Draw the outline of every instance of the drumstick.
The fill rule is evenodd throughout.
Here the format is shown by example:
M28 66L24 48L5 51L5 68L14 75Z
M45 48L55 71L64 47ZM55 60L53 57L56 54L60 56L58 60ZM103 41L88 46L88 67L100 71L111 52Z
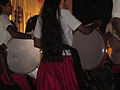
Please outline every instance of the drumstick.
M88 24L87 24L84 26L88 27L94 24L95 23L90 23Z
M102 22L100 19L96 19L98 20L95 20L92 22L86 25L85 26L89 28L89 27L92 28L96 28L96 29L100 27Z
M98 25L99 24L96 24L92 22L93 23L86 24L85 27L90 28L97 29Z

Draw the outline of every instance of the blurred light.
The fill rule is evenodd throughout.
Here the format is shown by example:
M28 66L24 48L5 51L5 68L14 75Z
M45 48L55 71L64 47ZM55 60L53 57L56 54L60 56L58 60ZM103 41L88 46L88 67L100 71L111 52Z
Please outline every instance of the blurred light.
M9 19L12 20L12 16L10 15L9 14Z
M105 49L102 49L103 54L105 51Z
M42 0L38 0L39 3L42 3Z

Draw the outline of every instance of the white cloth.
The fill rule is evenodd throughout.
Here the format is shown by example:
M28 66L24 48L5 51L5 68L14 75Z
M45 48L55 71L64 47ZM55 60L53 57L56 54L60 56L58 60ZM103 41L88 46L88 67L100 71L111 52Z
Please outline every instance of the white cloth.
M113 0L113 5L112 16L115 17L119 17L120 19L120 0Z
M37 79L37 75L38 69L37 67L35 70L27 74L30 76L35 79Z
M12 24L10 21L8 16L3 14L1 15L0 16L0 46L3 42L4 43L7 45L8 42L12 37L7 30L7 28L9 25L13 25Z
M61 15L60 19L62 27L63 28L66 41L66 44L70 45L71 46L72 46L73 38L73 34L72 36L73 31L75 31L81 24L81 22L74 17L69 10L61 9ZM40 17L39 15L36 25L35 30L33 35L37 38L41 38L41 31L42 23L41 25L42 22Z
M106 28L105 32L106 30L105 34L106 33L110 32L112 35L112 24L113 23L109 22L106 27Z

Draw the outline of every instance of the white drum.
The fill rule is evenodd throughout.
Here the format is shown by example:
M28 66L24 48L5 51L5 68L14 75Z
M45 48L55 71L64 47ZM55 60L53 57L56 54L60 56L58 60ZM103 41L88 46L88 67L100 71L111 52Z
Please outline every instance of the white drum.
M87 35L85 35L79 31L74 32L73 37L73 47L77 49L80 57L81 63L83 70L92 70L98 67L104 63L105 63L106 58L107 54L106 51L107 53L107 47L106 49L105 41L102 35L102 33L98 32L100 31L94 30L91 34Z
M8 48L7 65L8 64L10 70L16 73L25 74L29 73L36 69L39 65L40 61L42 57L42 53L41 55L40 50L39 48L35 48L34 45L34 41L31 39L12 39L8 44L7 46Z

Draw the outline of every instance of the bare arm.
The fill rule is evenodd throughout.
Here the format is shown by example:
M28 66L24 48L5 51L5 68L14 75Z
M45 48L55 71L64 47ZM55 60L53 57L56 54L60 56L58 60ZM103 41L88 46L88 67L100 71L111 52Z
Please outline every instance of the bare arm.
M7 30L11 35L13 38L24 39L32 39L32 36L30 34L26 34L19 32L18 33L12 25L9 25L7 28Z
M77 30L86 35L90 34L93 30L85 27L84 25L80 25L77 29Z
M100 27L102 22L100 21L102 20L97 19L99 20L96 20L91 23L87 25L81 25L76 29L78 30L84 34L87 35L89 34L98 27Z

